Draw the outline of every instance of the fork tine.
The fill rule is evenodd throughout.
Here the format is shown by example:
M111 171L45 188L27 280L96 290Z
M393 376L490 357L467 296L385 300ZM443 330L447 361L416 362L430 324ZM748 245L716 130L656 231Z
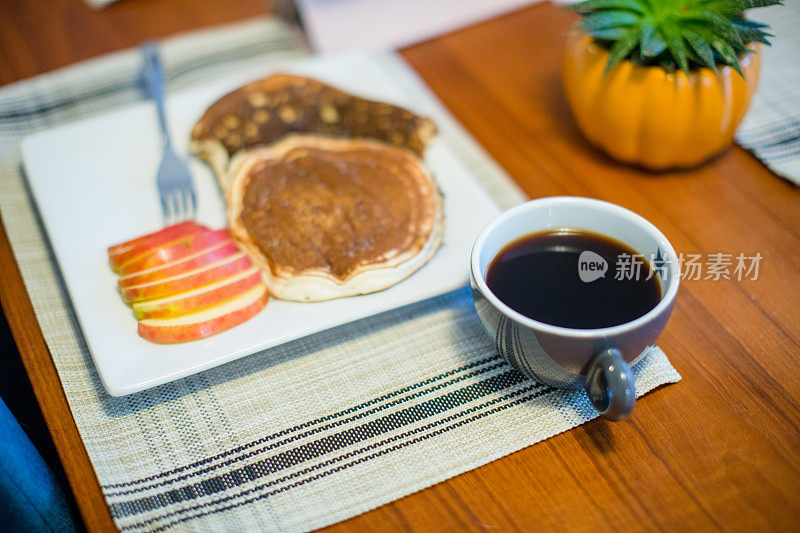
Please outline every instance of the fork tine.
M178 209L176 201L176 196L174 190L170 190L170 200L169 204L170 208L170 224L174 224L178 222Z
M182 215L182 219L188 219L192 218L193 214L191 210L191 199L188 190L182 190L180 195L181 199Z
M160 199L162 208L162 212L164 216L165 222L168 226L170 221L169 218L170 211L169 204L169 194L162 191L160 193Z
M197 205L196 194L194 188L191 188L189 192L189 196L190 214L193 219L195 215L197 210Z
M173 190L172 194L173 210L173 222L176 223L181 222L184 218L180 192L177 190Z

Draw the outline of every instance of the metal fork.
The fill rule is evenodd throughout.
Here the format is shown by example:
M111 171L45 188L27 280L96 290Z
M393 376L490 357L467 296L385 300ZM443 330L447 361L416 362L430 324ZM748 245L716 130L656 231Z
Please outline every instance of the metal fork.
M142 52L144 64L142 74L147 89L148 95L156 104L159 125L163 141L163 155L158 170L156 180L165 221L169 224L178 222L194 217L196 210L196 196L191 173L187 165L175 152L171 143L166 120L164 102L165 89L164 84L164 76L160 61L157 44L148 42L142 46Z

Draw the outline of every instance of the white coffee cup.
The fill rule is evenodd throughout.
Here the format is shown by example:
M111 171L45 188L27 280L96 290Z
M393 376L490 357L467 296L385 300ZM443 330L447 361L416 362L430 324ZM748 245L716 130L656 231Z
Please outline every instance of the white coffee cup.
M476 309L487 332L494 341L500 353L516 368L534 379L559 387L584 387L597 411L609 420L621 420L628 416L634 407L636 393L629 365L634 365L647 346L654 344L665 326L673 308L680 280L680 269L677 255L665 236L646 219L617 205L594 199L575 197L550 197L530 201L502 213L481 232L473 247L470 267L472 291ZM492 261L503 248L520 238L533 233L567 228L594 232L622 242L646 258L659 258L655 274L660 284L662 297L659 303L647 313L629 322L617 326L595 329L575 329L546 324L520 314L503 303L487 286L486 273Z

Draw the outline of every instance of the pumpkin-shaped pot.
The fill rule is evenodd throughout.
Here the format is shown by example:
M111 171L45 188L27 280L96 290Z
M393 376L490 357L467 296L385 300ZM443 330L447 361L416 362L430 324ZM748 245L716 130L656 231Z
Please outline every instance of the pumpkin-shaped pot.
M758 81L761 59L758 46L740 61L744 78L727 65L714 72L705 68L693 71L688 76L682 71L668 72L659 67L637 65L630 61L620 62L604 76L609 51L594 43L590 37L573 32L569 37L563 67L563 82L567 99L580 129L587 139L618 160L656 170L690 167L701 164L730 145L735 131L746 111Z

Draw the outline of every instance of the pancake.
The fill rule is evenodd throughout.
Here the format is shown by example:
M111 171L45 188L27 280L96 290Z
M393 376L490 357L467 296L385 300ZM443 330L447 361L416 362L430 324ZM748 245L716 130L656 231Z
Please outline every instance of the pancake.
M234 154L253 147L269 145L292 133L321 135L331 137L364 138L377 140L408 149L421 157L427 142L435 136L436 127L430 119L418 116L403 108L358 97L310 78L283 74L278 74L245 85L222 97L210 107L193 128L190 149L213 167L224 191L228 188L224 181L230 159Z
M313 136L290 136L270 147L250 150L237 157L230 170L229 223L232 236L264 270L264 277L271 294L280 299L300 301L317 301L372 292L387 288L412 274L431 258L442 241L442 198L430 174L413 152L376 141L336 139Z

